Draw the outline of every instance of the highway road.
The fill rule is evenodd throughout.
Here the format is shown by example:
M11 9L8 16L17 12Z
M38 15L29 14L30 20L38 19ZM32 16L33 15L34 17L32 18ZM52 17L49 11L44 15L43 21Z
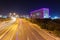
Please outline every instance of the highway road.
M46 40L41 36L40 32L40 28L38 26L34 25L32 25L34 24L24 19L17 19L15 23L14 21L14 23L10 25L5 27L1 27L0 30L0 40Z

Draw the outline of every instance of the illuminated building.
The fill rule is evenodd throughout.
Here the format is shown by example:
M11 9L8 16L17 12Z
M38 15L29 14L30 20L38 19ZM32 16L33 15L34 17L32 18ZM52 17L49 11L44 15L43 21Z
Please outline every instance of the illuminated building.
M30 18L29 15L20 15L20 18Z
M31 19L32 18L41 18L39 19L45 18L49 18L49 9L47 8L43 8L30 12Z
M2 18L7 18L7 16L2 16Z
M58 16L55 16L50 19L60 19Z

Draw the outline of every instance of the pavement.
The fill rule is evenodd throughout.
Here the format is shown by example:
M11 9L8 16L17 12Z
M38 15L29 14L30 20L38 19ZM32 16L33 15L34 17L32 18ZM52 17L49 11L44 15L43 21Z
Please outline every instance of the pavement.
M44 32L42 30L41 31L39 26L28 21L24 19L17 19L16 22L15 22L12 24L3 28L2 26L3 29L0 28L1 29L0 32L0 40L55 40L55 39L48 35Z

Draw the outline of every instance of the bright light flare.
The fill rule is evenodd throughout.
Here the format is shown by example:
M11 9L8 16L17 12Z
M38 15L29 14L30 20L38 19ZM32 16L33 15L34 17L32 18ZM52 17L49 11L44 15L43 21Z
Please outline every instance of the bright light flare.
M1 15L0 15L1 18L3 16Z
M53 18L57 19L59 17L56 16Z
M51 19L56 19L60 18L56 16Z
M13 15L16 15L16 13L13 13Z

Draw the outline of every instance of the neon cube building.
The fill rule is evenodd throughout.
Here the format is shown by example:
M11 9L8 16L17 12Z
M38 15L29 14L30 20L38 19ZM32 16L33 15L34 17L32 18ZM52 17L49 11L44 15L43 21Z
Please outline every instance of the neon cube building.
M30 12L31 19L32 18L41 18L39 19L45 18L49 18L49 8L43 8Z

